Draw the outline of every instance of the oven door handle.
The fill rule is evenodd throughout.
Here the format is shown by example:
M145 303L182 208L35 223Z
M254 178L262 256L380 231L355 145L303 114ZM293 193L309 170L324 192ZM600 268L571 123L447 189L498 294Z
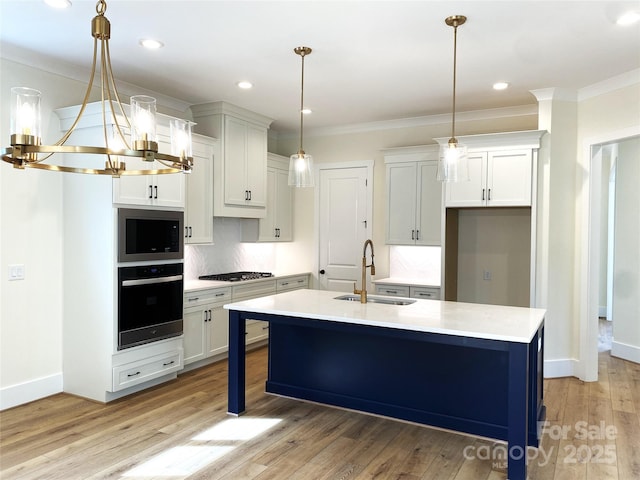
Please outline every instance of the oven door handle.
M172 276L168 276L152 278L141 279L127 280L120 282L123 287L129 286L133 286L151 284L166 283L171 282L178 281L183 279L183 275L176 275Z

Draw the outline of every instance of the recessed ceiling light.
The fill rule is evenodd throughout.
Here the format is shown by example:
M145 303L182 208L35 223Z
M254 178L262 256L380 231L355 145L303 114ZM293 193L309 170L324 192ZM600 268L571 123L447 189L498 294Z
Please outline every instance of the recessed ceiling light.
M70 0L44 0L46 4L52 7L61 9L68 8L72 5Z
M237 86L242 89L250 89L254 86L253 85L251 82L247 81L241 81L237 83Z
M158 49L163 47L164 45L163 43L157 40L153 39L141 39L139 42L141 46L142 46L147 49L153 50Z
M507 82L497 82L493 84L493 89L496 90L504 90L508 88L509 87L509 83Z
M640 13L633 11L624 14L619 17L616 22L619 25L624 26L628 26L637 23L640 19Z
M301 113L307 115L312 113L312 110L308 108L303 108L305 109L302 109Z

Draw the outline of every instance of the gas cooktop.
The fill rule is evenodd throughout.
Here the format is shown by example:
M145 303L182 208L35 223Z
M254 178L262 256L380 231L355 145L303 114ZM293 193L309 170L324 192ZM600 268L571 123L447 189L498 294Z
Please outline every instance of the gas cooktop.
M257 272L242 271L236 272L217 274L199 276L199 280L227 281L232 282L265 278L272 277L274 274L267 272Z

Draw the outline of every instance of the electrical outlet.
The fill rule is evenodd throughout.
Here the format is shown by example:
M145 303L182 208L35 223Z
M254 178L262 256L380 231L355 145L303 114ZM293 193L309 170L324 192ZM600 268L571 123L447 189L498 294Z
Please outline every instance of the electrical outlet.
M9 265L9 274L8 279L9 281L20 280L24 280L25 276L25 268L24 264L16 264L12 265Z
M484 270L483 273L483 280L489 280L489 282L492 278L492 275L490 271L486 270Z

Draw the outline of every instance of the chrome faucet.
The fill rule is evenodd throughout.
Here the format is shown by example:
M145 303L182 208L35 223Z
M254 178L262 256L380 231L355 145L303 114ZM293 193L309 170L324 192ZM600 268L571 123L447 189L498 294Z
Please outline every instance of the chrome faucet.
M354 281L354 294L360 294L360 302L364 304L367 303L366 276L366 268L370 267L372 276L375 275L374 252L374 247L373 243L371 239L367 239L364 244L363 250L362 263L362 273L361 288L360 290L356 289L356 285ZM369 265L366 264L366 253L368 244L371 246L371 264Z

